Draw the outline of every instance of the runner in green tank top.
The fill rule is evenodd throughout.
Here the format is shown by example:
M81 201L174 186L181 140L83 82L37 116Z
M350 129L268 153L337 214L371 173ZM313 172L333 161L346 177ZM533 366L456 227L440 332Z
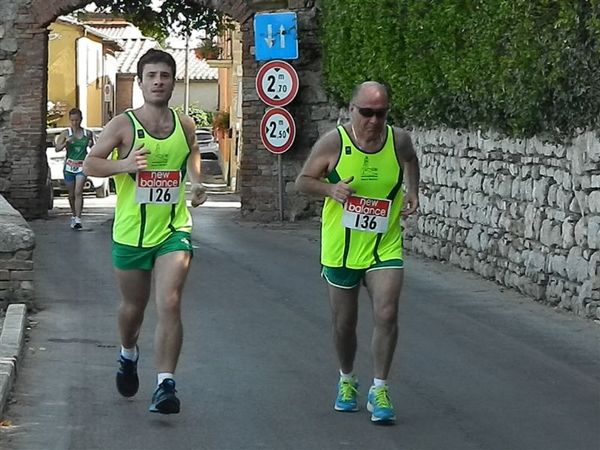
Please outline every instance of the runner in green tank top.
M299 191L325 198L322 215L321 248L322 275L327 282L331 309L333 316L333 336L340 367L340 375L334 409L345 412L358 410L358 383L353 372L355 355L357 347L356 322L358 311L358 298L361 280L366 286L372 301L374 324L371 346L374 364L374 379L367 396L367 407L374 423L391 423L395 421L395 412L389 397L387 381L396 345L398 330L397 320L398 306L403 280L401 216L414 213L418 207L419 165L410 137L405 131L385 125L390 103L388 89L380 83L369 81L356 86L349 108L350 122L331 131L317 141L295 183ZM402 188L402 181L406 182L406 194Z
M181 295L192 257L191 233L192 221L186 203L185 182L187 177L191 182L191 203L194 208L206 200L205 190L200 181L200 155L195 136L195 123L190 117L176 113L167 106L175 84L176 65L171 55L159 50L150 50L138 60L137 71L138 82L144 98L144 105L138 109L121 114L109 122L84 163L85 172L94 176L115 176L117 200L113 230L113 262L122 297L118 319L121 343L116 381L118 392L125 397L135 396L139 387L137 368L139 355L138 340L146 306L150 297L153 277L158 317L154 343L157 367L157 386L152 397L150 411L165 414L179 413L180 401L176 395L174 375L182 344ZM117 149L117 157L110 157L114 149Z
M63 131L56 137L55 144L56 151L59 152L66 148L66 154L64 168L63 172L64 176L64 181L68 191L68 197L72 215L69 226L73 229L82 229L82 223L81 217L83 208L83 190L86 180L86 176L83 170L83 162L87 155L89 148L94 144L92 132L81 127L82 117L82 113L78 108L74 108L69 111L69 116L71 127Z

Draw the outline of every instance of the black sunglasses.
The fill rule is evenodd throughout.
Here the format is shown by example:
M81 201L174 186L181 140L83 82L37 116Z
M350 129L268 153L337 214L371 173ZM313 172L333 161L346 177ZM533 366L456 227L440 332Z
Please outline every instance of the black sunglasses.
M374 116L378 118L383 118L387 115L388 111L388 109L383 109L363 108L359 107L356 105L354 105L357 109L360 115L361 115L366 118L370 118Z

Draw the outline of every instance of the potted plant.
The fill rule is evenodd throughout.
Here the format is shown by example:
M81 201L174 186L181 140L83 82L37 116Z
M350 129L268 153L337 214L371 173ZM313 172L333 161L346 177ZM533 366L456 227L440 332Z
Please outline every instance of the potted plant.
M229 112L225 111L217 111L213 117L213 128L217 130L228 130L230 126L230 117Z
M212 121L212 125L215 132L220 138L225 136L229 132L230 124L230 117L229 112L225 111L217 111L214 115Z
M199 59L206 59L211 60L218 59L220 55L221 51L220 47L217 46L213 41L209 40L204 40L200 47L194 49L196 57Z

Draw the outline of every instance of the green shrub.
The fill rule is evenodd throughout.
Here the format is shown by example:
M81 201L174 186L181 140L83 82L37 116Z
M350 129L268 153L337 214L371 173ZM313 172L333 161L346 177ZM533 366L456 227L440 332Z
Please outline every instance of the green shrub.
M596 128L600 115L600 60L598 40L600 36L600 0L322 0L321 34L324 56L324 71L327 91L341 104L347 103L354 85L368 79L384 81L392 88L392 120L407 125L493 128L511 135L525 136L546 132L565 137L579 128Z
M193 105L189 105L187 115L194 119L195 123L197 127L211 127L212 123L213 113L209 112L203 110L197 106L192 104ZM173 108L176 112L184 112L184 107L180 105Z

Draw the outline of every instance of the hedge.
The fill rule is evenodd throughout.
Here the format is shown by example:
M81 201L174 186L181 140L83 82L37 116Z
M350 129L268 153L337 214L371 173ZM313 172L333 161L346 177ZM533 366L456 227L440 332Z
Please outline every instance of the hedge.
M348 102L354 85L370 78L388 83L392 93L392 116L395 122L428 127L490 128L515 136L526 136L546 132L561 136L571 135L578 129L598 128L600 115L600 0L321 0L321 31L326 89L341 105Z

